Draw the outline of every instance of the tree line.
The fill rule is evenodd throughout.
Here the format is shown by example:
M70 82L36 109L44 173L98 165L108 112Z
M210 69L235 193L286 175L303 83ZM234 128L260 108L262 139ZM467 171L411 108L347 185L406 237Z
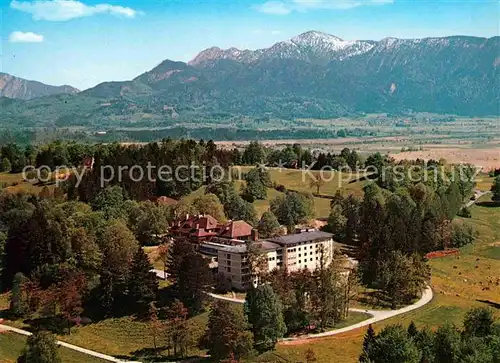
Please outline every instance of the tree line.
M362 279L365 285L376 287L385 292L393 307L409 302L419 294L429 277L429 272L424 260L424 255L429 252L454 247L459 247L474 242L475 234L472 228L463 222L453 220L471 194L474 185L470 179L446 180L435 183L433 179L426 182L412 182L408 179L398 182L397 187L379 179L365 185L363 199L353 195L343 196L340 190L331 201L331 210L326 229L334 234L337 240L357 247ZM472 175L471 167L466 175Z
M482 363L492 363L500 361L500 325L491 310L484 308L474 308L467 312L464 319L462 328L449 324L440 326L435 332L428 328L418 329L412 321L406 330L400 325L389 325L377 334L370 325L364 339L361 355L359 359L359 363L382 363L389 362L412 363L463 363L467 362Z

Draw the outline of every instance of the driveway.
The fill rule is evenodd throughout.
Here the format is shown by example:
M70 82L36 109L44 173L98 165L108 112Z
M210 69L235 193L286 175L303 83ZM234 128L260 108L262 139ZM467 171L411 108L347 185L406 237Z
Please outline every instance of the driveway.
M348 311L370 314L373 317L359 323L343 328L329 331L321 333L304 335L299 337L285 338L282 341L286 342L311 339L327 337L351 331L400 315L420 308L429 303L433 298L433 292L430 286L423 291L421 298L413 304L397 310L380 310L358 309L352 308ZM245 300L232 298L209 293L209 295L214 298L239 304L243 304Z
M473 200L468 201L465 205L465 207L469 208L470 207L474 204L483 196L490 193L490 191L480 191L476 194L475 195L475 199Z

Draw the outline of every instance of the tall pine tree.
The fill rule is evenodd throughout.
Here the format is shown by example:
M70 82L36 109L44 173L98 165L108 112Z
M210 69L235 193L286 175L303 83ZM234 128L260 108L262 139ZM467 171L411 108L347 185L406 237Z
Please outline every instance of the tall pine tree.
M148 257L142 248L139 247L133 259L128 281L129 298L134 312L142 315L147 313L149 309L150 303L156 299L156 294L158 290L158 281L155 273L151 271L153 267L150 262Z
M374 344L376 337L375 331L374 330L371 324L368 327L367 331L366 331L363 343L363 347L361 355L359 359L360 363L368 363L370 359L368 359L372 345Z

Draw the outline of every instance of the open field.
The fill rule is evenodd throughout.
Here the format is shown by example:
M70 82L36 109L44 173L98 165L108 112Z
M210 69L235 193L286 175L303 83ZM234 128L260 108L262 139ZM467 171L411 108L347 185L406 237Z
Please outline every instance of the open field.
M26 337L10 332L0 332L0 363L15 363L21 355L26 343ZM63 363L104 363L109 361L107 361L90 356L62 347L60 347L59 350Z
M423 151L418 151L402 152L391 156L397 160L410 159L422 159L426 160L433 159L435 160L444 159L449 163L457 164L462 163L467 163L481 167L486 171L498 168L500 168L500 144L495 147L483 149L475 148L459 148L453 147L439 148L435 147L429 148L426 147Z
M316 193L316 188L311 188L310 183L316 177L321 176L325 183L320 189L320 194L334 196L339 189L345 194L354 194L360 196L363 194L362 189L366 182L355 181L359 176L354 173L352 174L335 171L317 171L299 170L279 168L268 168L272 181L278 184L284 185L287 189L306 192ZM240 167L244 171L248 171L251 167ZM360 173L359 177L362 177L364 173Z
M72 334L58 337L60 340L120 358L141 360L145 353L153 348L153 339L148 324L129 317L119 318L109 319L82 327L72 329ZM11 333L0 334L0 357L8 362L15 362L25 344L25 337ZM206 312L189 320L192 331L192 341L197 342L204 333L208 319L208 312ZM64 363L104 362L100 360L85 356L67 349L61 348ZM338 323L333 329L338 329L355 324L370 318L368 314L357 312L351 312L346 320ZM204 355L204 351L192 348L188 353L193 356ZM165 345L164 335L160 335L157 341L159 346ZM260 361L268 355L248 360L248 362ZM235 304L233 308L242 309L242 305ZM8 348L8 353L4 353L2 346ZM161 354L167 354L166 350ZM0 363L5 362L0 359Z
M38 195L43 189L44 185L36 184L25 181L23 177L22 173L13 173L15 174L7 173L0 173L0 186L5 186L7 190L8 190L14 193L21 192ZM47 185L47 186L52 193L55 188L55 184Z
M310 187L310 183L313 177L320 175L320 171L309 171L279 168L268 168L272 181L278 185L283 185L289 190L304 192L316 193L316 189ZM320 194L327 196L334 196L339 189L344 195L353 194L359 196L363 196L363 188L367 181L352 181L357 177L345 173L330 171L326 171L321 174L326 182L320 189ZM316 218L327 218L330 211L330 199L326 198L314 197L316 213ZM266 200L256 200L254 204L259 215L268 210L270 201L283 193L281 193L272 188L268 188L268 196ZM236 181L236 186L238 190L244 185L244 181ZM247 172L252 167L237 167L243 172Z
M125 359L141 359L149 350L153 349L153 338L148 324L132 317L107 319L84 326L72 328L71 335L57 336L59 340L105 354ZM0 358L9 357L7 354L3 354L2 347L7 351L11 352L13 363L25 344L25 338L16 334L0 333ZM208 311L189 320L193 342L197 342L204 332L208 319ZM105 362L98 359L94 360L88 357L64 348L60 348L64 353L63 363L84 363ZM9 325L27 329L27 326L20 321L8 321ZM157 339L158 346L166 345L165 334L160 334ZM204 352L193 348L188 354L199 355ZM235 307L241 309L240 304Z

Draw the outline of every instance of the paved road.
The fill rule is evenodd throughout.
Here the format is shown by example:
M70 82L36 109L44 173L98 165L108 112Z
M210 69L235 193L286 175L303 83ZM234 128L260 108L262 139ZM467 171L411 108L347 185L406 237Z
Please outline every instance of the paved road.
M422 296L416 303L397 310L370 310L350 308L349 311L365 313L372 315L372 318L368 319L356 324L343 328L322 333L305 335L300 337L288 338L283 339L283 341L288 341L310 339L332 336L357 329L366 326L406 313L417 309L429 303L433 297L433 290L428 286L423 292ZM223 296L211 293L206 293L213 298L239 304L243 304L246 300ZM164 272L161 270L154 270L159 279L164 279Z
M57 341L58 346L59 345L78 352L98 358L112 362L123 363L123 362L132 363L141 363L139 362L135 362L117 359L117 358L107 355L90 350L67 343L61 341ZM9 326L0 324L0 332L1 331L8 331L27 336L29 336L32 334L30 332ZM0 323L3 321L0 318Z
M376 323L402 314L418 309L431 301L433 297L433 290L428 286L424 291L421 298L416 303L397 310L373 310L357 309L351 308L349 311L365 313L372 315L372 318L368 319L356 324L343 328L339 329L316 334L312 334L289 338L284 338L283 341L291 341L312 339L332 336L350 331ZM209 295L214 298L240 304L244 304L244 300L227 297L209 293Z
M475 196L477 197L473 200L468 201L465 205L465 207L469 208L470 207L474 204L483 196L490 193L490 191L481 191Z
M153 272L154 272L158 278L162 280L166 280L167 274L162 270L154 269L150 271Z

